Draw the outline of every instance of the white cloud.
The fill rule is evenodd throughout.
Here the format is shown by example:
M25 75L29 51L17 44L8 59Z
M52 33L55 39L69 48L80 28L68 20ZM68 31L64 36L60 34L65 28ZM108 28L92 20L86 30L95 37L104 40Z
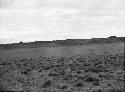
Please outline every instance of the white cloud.
M0 39L10 39L15 39L19 41L21 40L25 41L44 40L62 39L71 38L83 38L102 37L106 37L112 35L121 36L125 36L125 31L124 33L125 28L124 23L125 25L125 11L124 0L13 0L13 2L11 2L11 0L0 0L1 1L2 1L2 6L0 9L0 16L1 20L0 29ZM8 41L10 40L5 40Z

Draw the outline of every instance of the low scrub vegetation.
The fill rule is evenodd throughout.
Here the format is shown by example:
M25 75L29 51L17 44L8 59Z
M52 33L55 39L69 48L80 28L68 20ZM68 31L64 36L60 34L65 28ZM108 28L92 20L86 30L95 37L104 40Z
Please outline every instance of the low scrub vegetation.
M11 58L0 58L0 85L1 91L7 90L9 91L22 92L28 90L30 90L30 92L43 92L46 90L51 89L51 90L46 92L53 92L52 90L55 90L54 92L85 92L83 91L88 92L87 90L93 90L92 92L103 92L101 89L105 85L106 88L109 88L113 86L115 87L122 88L124 87L124 65L123 67L124 59L124 55L120 54L111 54L97 55L94 54L90 55L83 55L85 56L80 55L68 57L63 57L59 56L53 57L42 57L42 56L38 58L15 58L17 57ZM120 90L110 89L112 90L106 91L109 92L124 92ZM97 90L93 91L99 86L100 90ZM77 89L73 89L73 87L75 88ZM113 76L111 77L108 76Z

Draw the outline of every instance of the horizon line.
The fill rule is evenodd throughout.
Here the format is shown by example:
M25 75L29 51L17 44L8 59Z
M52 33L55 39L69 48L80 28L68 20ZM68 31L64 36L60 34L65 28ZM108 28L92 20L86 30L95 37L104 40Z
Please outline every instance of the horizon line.
M78 39L72 38L61 39L61 40L60 39L52 40L43 40L31 41L27 42L23 41L8 43L0 43L0 45L3 44L14 44L18 43L16 44L21 43L26 43L39 42L43 42L41 41L46 42L50 42L59 41L71 40L84 40L97 39L104 39L102 38L97 37L95 38L87 38L89 39L82 38ZM106 37L108 38L120 38L117 36L108 36L110 37ZM105 40L107 38L105 37L104 37ZM125 38L124 36L123 38ZM121 37L121 36L120 35L120 37Z

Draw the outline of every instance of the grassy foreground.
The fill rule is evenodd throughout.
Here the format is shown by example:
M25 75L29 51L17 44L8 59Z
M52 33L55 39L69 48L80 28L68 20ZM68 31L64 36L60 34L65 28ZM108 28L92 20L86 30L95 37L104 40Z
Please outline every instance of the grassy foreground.
M122 43L111 43L109 44L97 44L71 47L67 47L43 48L21 49L5 50L1 50L0 53L0 91L9 92L7 91L16 92L123 92L125 91L124 86L124 73L125 69L124 64L125 66L124 51L124 44Z
M80 55L69 57L64 57L58 56L52 57L48 57L30 58L0 58L0 84L1 90L7 91L24 92L123 92L122 90L124 87L124 68L123 64L124 62L124 58L123 54L114 54L104 53L104 55L100 55L92 54L82 56Z

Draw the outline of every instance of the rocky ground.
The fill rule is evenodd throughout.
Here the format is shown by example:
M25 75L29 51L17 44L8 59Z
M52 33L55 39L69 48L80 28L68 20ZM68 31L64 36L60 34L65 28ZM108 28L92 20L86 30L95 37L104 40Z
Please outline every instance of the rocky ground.
M105 53L102 55L91 54L85 55L79 55L67 57L58 56L48 57L30 58L15 58L17 57L11 58L0 58L0 90L2 91L23 92L124 92L124 64L125 64L124 59L124 55L122 54L113 54Z

